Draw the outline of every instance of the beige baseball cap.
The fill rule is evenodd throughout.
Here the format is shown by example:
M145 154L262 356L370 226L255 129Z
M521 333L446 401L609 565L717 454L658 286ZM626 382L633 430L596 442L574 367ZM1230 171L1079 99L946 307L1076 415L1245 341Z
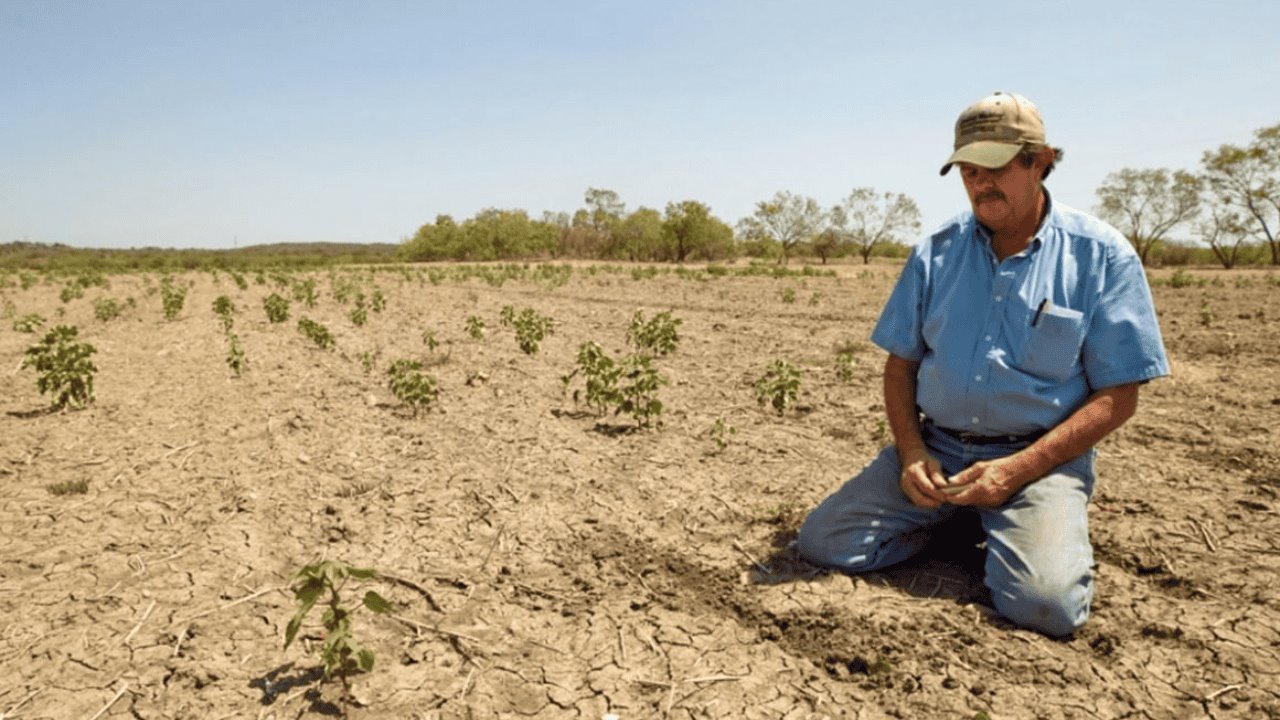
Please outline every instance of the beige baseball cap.
M956 121L954 152L940 170L940 175L946 175L953 163L964 162L991 169L1002 167L1009 163L1024 145L1045 145L1044 123L1036 106L1024 97L1015 93L997 92L980 100L964 110Z

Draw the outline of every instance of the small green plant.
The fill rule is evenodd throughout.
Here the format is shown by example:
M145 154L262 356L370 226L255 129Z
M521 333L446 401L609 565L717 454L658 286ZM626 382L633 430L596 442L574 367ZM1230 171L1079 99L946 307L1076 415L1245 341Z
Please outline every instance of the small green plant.
M14 321L13 328L16 331L26 333L34 333L45 324L45 318L38 314L32 313L24 316Z
M366 375L372 372L376 365L376 356L374 352L366 350L359 355L363 370Z
M84 286L73 282L63 287L60 293L60 299L62 303L67 303L74 299L78 299L84 296Z
M485 324L483 320L476 316L469 316L466 320L466 331L471 338L478 341L483 339L485 334Z
M602 415L611 410L614 415L626 413L635 420L637 427L646 428L659 423L664 404L656 397L657 390L669 381L652 366L652 360L648 355L634 354L615 362L596 342L588 341L579 347L576 369L561 378L566 388L579 372L583 375L585 386L585 402ZM573 395L575 403L583 399L577 389Z
M366 324L368 317L368 311L365 302L365 297L363 293L356 293L355 298L355 306L350 313L349 317L352 323L357 326L362 326Z
M121 304L116 300L112 298L101 298L94 301L94 312L97 319L101 321L106 322L119 317L122 311Z
M286 626L284 647L286 651L297 636L303 621L315 605L324 599L327 606L321 620L325 632L323 642L318 651L325 681L337 676L342 683L344 695L349 697L351 677L359 672L371 672L375 663L375 654L355 639L352 620L357 607L347 607L341 594L349 580L370 580L377 577L376 571L370 568L357 568L337 560L326 560L304 566L294 577L293 592L298 605L297 610ZM367 590L360 601L363 607L373 613L384 614L392 610L391 604L374 590Z
M737 433L737 429L733 425L727 424L722 417L717 417L712 426L709 432L710 437L717 447L717 451L722 451L728 446L728 437Z
M768 402L779 416L797 400L800 384L800 370L785 360L776 359L770 363L764 376L757 380L754 385L757 402L763 406Z
M166 320L174 320L183 308L188 288L176 286L171 277L166 277L161 280L160 287L162 302L163 314Z
M790 304L794 303L796 299L796 292L794 288L789 287L783 289L780 293L780 298L783 303Z
M374 312L379 313L385 309L386 305L385 297L381 289L375 286L372 291L370 300L371 308Z
M388 370L389 388L394 396L403 403L411 407L416 418L420 408L428 408L438 397L438 385L435 378L422 372L422 363L415 360L401 359L393 362Z
M439 345L439 343L435 336L434 332L430 330L425 330L421 337L429 352L434 352Z
M821 293L815 292L811 296L808 304L813 307L818 306L821 302L823 297Z
M248 362L247 358L240 343L238 336L235 333L227 332L228 349L225 361L237 377L241 375L243 369L247 366Z
M3 310L0 314L0 316L7 320L15 318L17 310L15 304L10 300L7 297L4 302Z
M314 308L318 300L317 291L317 281L313 278L306 278L308 279L294 281L292 285L292 296L295 301L304 303L309 308Z
M525 354L534 354L539 351L540 345L546 335L552 332L553 322L551 318L540 314L532 308L524 308L514 319L511 323L514 327L517 344Z
M1207 298L1202 298L1201 301L1199 311L1201 325L1208 327L1212 325L1215 319L1215 315L1212 309L1209 305Z
M49 393L53 395L53 408L59 409L69 406L80 409L93 401L93 381L97 368L90 358L97 350L90 344L75 342L79 330L73 326L58 325L47 333L41 341L27 349L21 367L33 366L39 374L37 386L41 394Z
M657 314L647 322L642 311L637 310L633 316L627 331L627 340L639 350L646 350L660 356L676 351L679 341L678 329L684 320L673 317L669 310Z
M512 305L504 305L501 309L499 314L500 320L500 325L504 327L510 326L513 324L515 317L515 311Z
M220 319L224 332L230 332L233 322L233 316L235 312L235 307L229 296L223 295L216 298L212 306L213 311Z
M243 274L233 271L228 271L238 289L242 290L247 290L248 284Z
M1208 282L1203 278L1197 277L1189 273L1183 268L1178 268L1170 277L1168 281L1169 286L1173 288L1178 289L1195 286L1202 287Z
M297 325L299 332L311 340L321 349L328 349L333 347L335 343L334 339L328 328L321 324L308 318L304 317L300 318Z
M270 323L283 323L289 318L289 300L278 294L273 292L264 299L264 308L268 319Z
M877 443L881 445L886 444L889 438L889 430L887 422L884 417L876 420L876 425L872 433L872 439Z
M853 354L848 352L837 353L835 361L835 371L837 378L843 382L848 382L853 381L856 362Z
M51 495L58 496L63 496L77 494L86 494L88 491L88 480L82 480L67 481L46 485L46 489Z

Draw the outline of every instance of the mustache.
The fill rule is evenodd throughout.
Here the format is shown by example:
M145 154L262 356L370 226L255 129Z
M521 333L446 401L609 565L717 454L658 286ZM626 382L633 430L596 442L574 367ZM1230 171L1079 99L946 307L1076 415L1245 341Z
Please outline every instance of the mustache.
M1002 192L995 190L990 190L976 196L974 199L975 202L980 203L989 200L1004 200L1006 199Z

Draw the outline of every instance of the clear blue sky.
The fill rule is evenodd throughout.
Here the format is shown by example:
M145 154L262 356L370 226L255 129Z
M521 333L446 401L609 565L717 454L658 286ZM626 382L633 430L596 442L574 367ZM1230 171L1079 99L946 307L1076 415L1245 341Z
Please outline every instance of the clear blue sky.
M1057 199L1084 209L1096 204L1094 190L1108 173L1124 167L1197 168L1201 153L1222 143L1245 143L1254 129L1280 122L1280 3L1275 0L1005 2L637 0L415 2L303 0L0 0L0 242L24 239L89 247L214 247L300 241L397 242L442 212L461 220L486 207L574 211L589 186L614 189L630 209L696 198L731 225L781 188L833 205L857 185L907 193L919 203L928 229L965 207L957 177L936 175L950 148L953 120L963 107L994 90L1020 91L1041 106L1050 142L1066 149L1065 160L1049 184Z

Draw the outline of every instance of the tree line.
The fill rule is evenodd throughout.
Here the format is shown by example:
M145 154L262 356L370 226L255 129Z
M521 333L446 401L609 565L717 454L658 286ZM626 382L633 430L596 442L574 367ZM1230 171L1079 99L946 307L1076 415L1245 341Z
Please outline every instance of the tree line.
M628 212L616 191L589 187L584 196L584 206L571 213L546 211L536 220L523 210L487 209L460 223L442 214L402 243L397 257L412 261L450 260L473 261L542 258L571 258L660 262L717 261L741 256L785 262L795 255L815 257L825 264L831 258L855 254L867 263L873 255L903 256L920 231L921 216L915 201L907 195L859 187L833 206L825 207L813 198L782 190L755 204L753 212L731 227L696 199L669 203L662 212L644 206ZM1199 171L1124 168L1108 175L1097 190L1097 213L1124 233L1147 265L1214 261L1226 267L1266 261L1280 266L1280 126L1257 129L1251 141L1243 145L1226 144L1204 153Z
M403 243L398 256L409 261L455 260L460 261L506 260L542 257L662 262L715 261L744 256L785 262L794 255L806 254L820 258L824 264L831 258L856 252L866 263L876 253L903 254L920 228L920 213L914 201L905 195L856 187L845 199L831 207L822 207L816 199L782 191L756 204L752 215L739 221L735 229L713 214L708 205L695 200L668 203L662 212L644 206L629 212L617 193L609 189L589 188L584 195L584 206L573 213L544 212L541 218L533 219L523 210L486 209L458 224L450 215L439 215Z

